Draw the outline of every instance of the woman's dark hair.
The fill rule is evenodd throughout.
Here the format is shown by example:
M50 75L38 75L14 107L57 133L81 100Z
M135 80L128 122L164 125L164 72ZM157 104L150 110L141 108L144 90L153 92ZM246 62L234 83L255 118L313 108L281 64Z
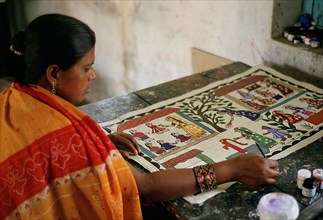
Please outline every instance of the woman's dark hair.
M8 72L13 77L19 82L25 84L37 82L45 72L46 68L50 65L54 64L58 65L60 69L67 70L79 61L95 44L95 35L88 25L75 18L59 14L47 14L38 17L31 22L26 29L25 32L19 32L14 36L11 48L9 48L9 52L6 61Z

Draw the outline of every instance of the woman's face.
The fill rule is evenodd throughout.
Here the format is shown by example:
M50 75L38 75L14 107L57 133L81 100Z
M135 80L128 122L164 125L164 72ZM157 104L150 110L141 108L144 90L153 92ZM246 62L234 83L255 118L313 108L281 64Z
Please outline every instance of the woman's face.
M89 93L90 89L90 81L96 79L96 74L92 67L94 63L95 57L95 48L93 47L81 60L69 69L65 71L60 69L57 73L57 95L74 104L81 102L83 100L85 95Z

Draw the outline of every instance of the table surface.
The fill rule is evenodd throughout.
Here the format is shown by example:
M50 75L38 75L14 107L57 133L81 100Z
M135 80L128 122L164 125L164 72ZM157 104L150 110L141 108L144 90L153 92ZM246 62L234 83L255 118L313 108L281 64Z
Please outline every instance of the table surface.
M225 193L221 193L207 200L201 205L188 203L185 199L180 199L164 203L164 205L176 218L185 219L258 219L256 208L261 197L266 194L272 192L283 192L294 196L298 202L301 211L300 216L304 219L323 219L323 190L317 190L315 196L311 198L307 198L301 195L301 190L297 188L296 179L296 174L299 169L304 167L312 170L316 168L323 168L323 138L279 160L279 167L282 174L277 180L274 185L262 187L252 187L238 183L233 184ZM143 108L161 101L181 95L214 82L248 70L251 66L238 62L231 64L212 70L188 76L121 96L100 101L82 106L80 108L98 122L103 122L111 120L126 113ZM304 77L304 75L289 75L300 81L310 79L311 83L319 87L321 86L322 79L313 80L313 77Z

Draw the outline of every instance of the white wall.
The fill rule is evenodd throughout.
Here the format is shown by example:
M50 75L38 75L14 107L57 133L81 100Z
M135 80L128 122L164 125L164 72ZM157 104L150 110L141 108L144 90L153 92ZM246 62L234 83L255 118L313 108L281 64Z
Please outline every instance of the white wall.
M25 2L28 21L41 14L57 12L77 17L85 22L95 31L97 36L96 59L95 68L99 78L93 83L91 93L88 97L89 102L123 94L191 74L192 70L191 61L191 48L194 47L205 50L231 60L238 61L251 65L265 64L271 66L291 66L296 69L318 76L323 76L323 60L322 55L313 54L307 51L295 50L271 39L273 8L274 4L273 0L251 1L240 0L192 1L102 1L61 1L29 0Z

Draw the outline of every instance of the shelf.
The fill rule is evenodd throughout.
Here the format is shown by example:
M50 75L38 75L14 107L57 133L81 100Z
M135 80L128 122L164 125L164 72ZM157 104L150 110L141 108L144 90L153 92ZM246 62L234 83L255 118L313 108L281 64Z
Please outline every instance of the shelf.
M323 47L314 48L310 47L312 46L306 45L303 43L295 44L289 41L283 37L273 37L273 40L280 42L289 46L291 46L295 48L296 48L313 53L314 53L318 54L323 55Z

